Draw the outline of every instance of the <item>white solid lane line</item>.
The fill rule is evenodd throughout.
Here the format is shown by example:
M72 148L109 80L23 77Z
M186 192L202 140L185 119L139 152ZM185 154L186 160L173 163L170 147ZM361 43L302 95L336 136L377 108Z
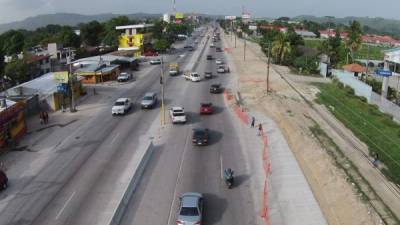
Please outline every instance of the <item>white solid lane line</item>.
M65 209L74 196L76 192L74 191L67 201L66 201L64 205L58 213L56 217L56 220L58 220L58 219L61 215L62 213Z
M223 162L222 155L220 155L220 167L221 171L220 169L221 173L221 179L225 178L223 176Z

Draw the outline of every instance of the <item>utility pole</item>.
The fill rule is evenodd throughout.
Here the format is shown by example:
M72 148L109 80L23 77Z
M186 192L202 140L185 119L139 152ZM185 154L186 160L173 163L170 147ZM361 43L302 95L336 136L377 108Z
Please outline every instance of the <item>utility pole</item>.
M236 49L236 33L235 36L234 46Z
M245 62L246 58L246 35L247 34L243 33L244 39L244 48L243 59Z
M271 43L269 40L268 45L268 52L267 67L267 93L271 92L270 91L269 84L270 66L271 50Z
M71 48L68 48L69 54L68 61L67 59L69 66L69 74L68 78L70 86L71 92L71 99L70 112L76 112L75 103L74 83L74 79L72 71L72 59Z
M165 113L164 96L164 66L163 57L161 57L161 72L160 76L161 94L161 113L160 117L161 121L161 126L164 126L165 124Z

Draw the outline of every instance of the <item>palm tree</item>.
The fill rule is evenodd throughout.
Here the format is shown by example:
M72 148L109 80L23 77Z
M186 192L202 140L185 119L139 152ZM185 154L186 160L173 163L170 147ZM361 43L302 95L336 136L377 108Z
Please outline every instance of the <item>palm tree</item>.
M272 53L276 60L278 64L280 64L284 61L286 57L292 50L292 49L291 45L286 36L287 35L283 33L279 33L276 38L274 42L272 44Z
M351 58L354 59L354 53L361 48L362 40L361 34L362 36L362 31L360 23L357 21L352 21L349 28L348 29L348 38L346 42L346 44L351 54Z

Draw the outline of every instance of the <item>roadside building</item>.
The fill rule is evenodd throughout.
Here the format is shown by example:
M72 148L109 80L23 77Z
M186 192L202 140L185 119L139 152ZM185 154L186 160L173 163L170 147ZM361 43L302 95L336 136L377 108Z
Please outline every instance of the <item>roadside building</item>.
M348 64L343 66L343 70L346 71L350 74L351 74L355 77L359 77L360 73L361 75L366 73L367 72L367 68L358 64Z
M23 110L24 106L23 103L17 102L3 98L4 99L0 99L0 148L2 152L6 147L11 145L19 140L26 132L26 125Z
M138 58L132 57L127 57L126 54L129 54L129 51L116 51L118 52L113 52L105 55L82 58L73 62L74 67L79 67L82 65L94 64L98 65L103 63L104 64L108 65L108 66L113 64L116 65L120 65L120 69L124 69L137 70L139 66Z
M317 36L316 34L310 31L306 30L304 30L296 29L295 32L296 34L301 36L305 38L316 38Z
M149 28L153 27L153 24L135 24L137 25L117 26L115 30L119 30L122 32L119 38L119 46L118 51L130 51L134 52L132 56L138 57L142 55L147 49L151 44L152 39L152 35Z
M116 65L112 64L108 65L104 63L100 64L79 64L79 66L78 67L74 67L76 76L77 75L83 77L82 81L81 82L85 84L93 84L100 83L108 81L116 80L120 72L119 65Z
M27 56L26 63L29 65L31 77L32 79L38 77L51 71L51 68L50 55L29 55L31 56Z
M384 53L384 60L385 68L391 70L394 76L400 76L400 48L395 48L393 49L385 50Z
M68 72L58 72L56 73L48 73L41 76L37 78L6 90L1 94L8 98L19 102L23 102L25 106L25 114L30 115L36 113L40 109L46 109L55 111L68 106L70 101L69 93L66 93L67 90L71 90L66 88L66 84L63 85L62 82L67 83L68 81ZM75 99L77 99L82 95L86 93L81 83L82 78L77 77L74 83L74 89Z

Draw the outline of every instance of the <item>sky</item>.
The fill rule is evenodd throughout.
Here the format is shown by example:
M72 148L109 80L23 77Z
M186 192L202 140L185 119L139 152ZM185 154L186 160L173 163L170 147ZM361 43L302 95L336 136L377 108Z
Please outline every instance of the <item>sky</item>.
M193 12L223 15L240 15L243 7L254 17L265 17L274 18L282 16L287 16L291 17L299 15L332 16L339 17L354 16L382 17L387 18L400 19L399 7L399 0L278 0L274 1L270 0L176 0L177 10L185 12ZM153 13L161 13L172 11L172 0L85 0L0 0L0 24L24 19L31 16L61 12L69 13L92 14L107 13L124 14L140 12Z

